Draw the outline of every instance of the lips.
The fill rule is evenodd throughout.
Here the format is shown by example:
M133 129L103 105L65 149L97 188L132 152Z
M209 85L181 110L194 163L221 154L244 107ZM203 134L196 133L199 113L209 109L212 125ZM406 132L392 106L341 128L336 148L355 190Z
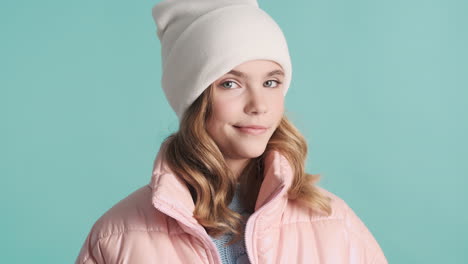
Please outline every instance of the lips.
M235 127L239 128L243 128L258 129L265 129L268 127L257 125L240 125L238 126L234 125Z
M267 129L266 127L257 125L250 125L246 126L234 126L236 129L242 133L246 134L255 135L263 134Z

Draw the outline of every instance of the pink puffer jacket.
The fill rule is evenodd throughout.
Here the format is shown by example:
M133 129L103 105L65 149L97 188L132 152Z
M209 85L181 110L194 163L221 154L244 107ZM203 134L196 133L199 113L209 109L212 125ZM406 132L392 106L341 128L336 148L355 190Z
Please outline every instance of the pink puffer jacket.
M159 151L154 163L154 169L150 184L140 188L116 204L96 221L86 239L76 260L76 264L107 263L126 263L133 264L156 263L184 264L191 263L205 263L222 264L216 247L204 229L193 217L194 204L188 189L179 178L174 175L165 163L163 151ZM332 199L332 216L320 216L313 211L299 206L287 199L286 192L292 181L292 170L286 158L277 151L271 151L265 159L265 176L256 203L255 211L248 220L245 235L246 249L251 264L269 263L345 264L388 263L379 245L362 221L342 199L321 187L317 187Z

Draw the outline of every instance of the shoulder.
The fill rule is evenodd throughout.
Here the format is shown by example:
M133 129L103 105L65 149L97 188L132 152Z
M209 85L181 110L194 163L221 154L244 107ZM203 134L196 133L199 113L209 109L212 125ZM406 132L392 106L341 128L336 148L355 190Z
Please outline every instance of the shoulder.
M330 199L331 214L327 215L323 213L300 205L296 203L291 203L286 213L292 217L286 218L289 223L297 222L308 223L310 222L314 227L319 227L323 230L326 226L330 232L342 232L346 233L349 239L363 244L363 246L377 244L371 233L359 216L354 211L348 204L346 201L336 194L320 186L316 185L317 190L323 195L329 197Z
M330 216L327 216L333 218L342 219L344 220L348 218L351 213L354 213L353 210L348 204L345 200L338 195L323 187L316 185L316 188L324 195L330 198L330 204L332 211Z
M349 228L351 231L359 233L367 229L363 222L357 215L348 203L342 198L336 194L324 188L325 187L316 186L319 191L323 194L331 198L330 205L331 203L332 213L328 217L340 219L344 222L345 226Z
M343 224L349 231L357 233L361 233L367 229L363 222L357 215L347 202L342 198L336 194L328 190L323 187L316 185L317 190L322 194L330 198L331 215L326 215L320 214L312 210L307 211L309 217L317 221L324 220L328 220L333 219L342 222Z
M330 191L321 186L315 185L314 187L321 195L329 198L329 203L331 210L331 215L326 215L323 213L313 209L302 206L295 202L290 203L289 209L302 216L301 218L309 219L313 221L338 220L345 220L346 218L352 210L349 206L341 197ZM300 221L304 221L304 219L294 219ZM286 213L291 213L290 211Z
M77 259L75 263L104 263L105 255L109 258L109 254L118 252L119 248L126 245L125 241L130 240L139 242L140 244L149 243L154 236L163 237L169 237L169 235L182 233L183 231L175 221L153 207L151 198L152 190L148 184L134 191L111 207L94 223L83 244Z
M98 239L110 236L114 234L118 234L135 231L162 232L169 233L167 222L171 220L152 206L151 188L148 184L134 191L114 205L99 218L94 224L91 231L95 239Z
M317 187L322 193L331 198L332 215L324 217L324 219L331 218L338 220L344 228L349 237L349 242L357 247L355 248L360 248L364 249L371 260L376 263L385 263L387 262L379 244L369 229L358 215L354 211L346 201L336 194L322 187L318 186Z

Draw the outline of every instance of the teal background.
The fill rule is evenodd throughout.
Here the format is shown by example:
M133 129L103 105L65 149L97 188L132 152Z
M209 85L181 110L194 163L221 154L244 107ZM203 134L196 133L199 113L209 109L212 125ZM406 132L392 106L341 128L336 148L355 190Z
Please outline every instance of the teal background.
M344 199L362 219L378 241L390 263L468 263L468 150L468 15L468 2L460 0L421 0L291 1L259 0L260 4L281 26L288 41L293 65L293 79L286 100L287 113L309 141L307 172L322 175L321 185ZM178 128L178 122L160 87L161 68L160 47L151 13L155 1L60 1L56 0L34 1L2 1L0 12L1 47L0 51L1 185L1 263L73 263L93 223L111 206L150 180L153 159L163 139Z

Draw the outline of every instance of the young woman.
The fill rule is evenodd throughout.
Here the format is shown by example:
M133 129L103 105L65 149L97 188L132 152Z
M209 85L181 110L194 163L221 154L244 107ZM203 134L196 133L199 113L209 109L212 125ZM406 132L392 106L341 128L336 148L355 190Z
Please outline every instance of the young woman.
M163 72L162 85L167 99L179 118L180 124L179 130L164 141L156 157L150 183L137 190L115 205L95 222L75 263L334 263L388 263L383 252L367 227L343 200L316 184L320 176L307 174L304 170L307 151L307 142L285 115L284 98L291 82L292 70L286 41L278 25L252 0L163 0L152 9L162 46Z

